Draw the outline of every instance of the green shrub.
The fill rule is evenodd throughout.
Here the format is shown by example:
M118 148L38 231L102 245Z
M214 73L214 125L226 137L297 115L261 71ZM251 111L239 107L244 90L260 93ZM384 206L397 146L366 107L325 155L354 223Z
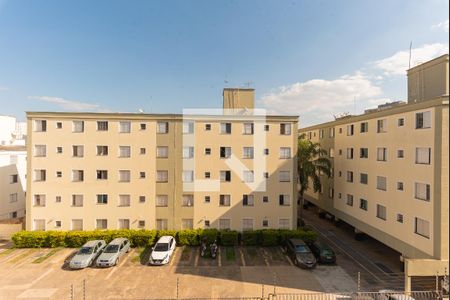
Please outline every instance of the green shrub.
M200 240L206 239L207 243L212 243L216 240L218 239L219 231L216 229L204 229L200 231Z
M157 235L156 242L160 237L165 236L171 236L176 238L177 236L177 231L175 230L157 230Z
M71 248L75 248L80 247L90 239L91 239L91 232L89 231L68 231L70 232L66 232L65 241L65 246Z
M279 231L277 230L271 229L267 229L265 230L261 230L261 243L259 243L263 246L275 246L279 245Z
M243 231L241 235L241 241L243 245L248 246L254 246L259 244L261 239L260 237L261 235L261 231L255 230L257 231L250 230L248 231Z
M177 243L180 245L199 246L199 236L200 230L189 229L188 230L184 230L178 231L177 238Z
M66 232L56 231L48 231L47 234L45 241L44 247L51 248L64 247L66 246L65 241Z
M220 238L220 244L223 246L234 246L238 244L238 238L239 234L237 231L229 230L225 230L221 231L219 236Z
M157 234L157 230L147 230L141 229L143 230L132 230L130 233L130 238L129 236L130 242L132 247L144 247L153 245L155 242Z

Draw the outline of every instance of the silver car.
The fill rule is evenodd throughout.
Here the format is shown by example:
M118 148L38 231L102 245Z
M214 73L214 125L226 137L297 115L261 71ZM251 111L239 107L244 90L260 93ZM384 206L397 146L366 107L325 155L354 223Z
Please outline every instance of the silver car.
M100 255L97 260L96 266L101 267L109 267L114 266L118 264L119 260L124 254L129 252L130 248L130 243L128 239L124 238L116 238L108 244L104 250Z
M70 268L75 269L80 269L85 268L92 265L92 264L103 249L106 245L106 242L103 240L93 240L85 243L76 254L70 261L69 264Z

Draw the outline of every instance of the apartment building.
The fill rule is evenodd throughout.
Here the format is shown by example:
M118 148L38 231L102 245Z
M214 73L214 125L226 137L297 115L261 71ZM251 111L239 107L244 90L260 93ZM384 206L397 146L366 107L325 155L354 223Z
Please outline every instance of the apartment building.
M167 229L210 228L245 230L265 228L296 228L297 192L295 187L298 116L267 116L249 108L248 98L255 92L251 89L224 89L224 105L232 97L232 109L214 113L199 110L186 114L82 113L27 112L28 126L27 230L81 230L126 228Z
M358 231L364 232L401 253L401 259L414 259L418 266L415 270L422 275L429 271L430 275L443 274L444 267L448 268L449 234L448 143L448 102L449 98L448 81L448 55L444 55L408 70L408 102L399 102L382 105L375 109L368 110L362 115L342 117L334 121L305 128L299 130L299 134L305 134L308 139L319 143L327 151L333 166L332 178L322 177L323 189L318 193L306 192L305 199L317 206L322 210L351 225ZM414 268L410 264L410 271Z

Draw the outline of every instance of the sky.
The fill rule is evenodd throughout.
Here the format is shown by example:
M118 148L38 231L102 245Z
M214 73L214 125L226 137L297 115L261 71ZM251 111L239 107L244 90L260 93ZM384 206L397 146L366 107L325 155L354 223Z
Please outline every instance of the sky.
M267 109L268 113L299 115L301 127L333 120L335 115L343 113L357 114L384 102L406 100L406 72L409 62L409 48L412 41L412 66L449 52L449 0L384 0L370 1L350 0L332 1L258 0L100 1L50 1L0 0L0 115L11 115L25 121L25 111L80 111L119 112L180 113L187 108L220 108L222 103L222 88L227 87L250 87L255 89L256 106Z

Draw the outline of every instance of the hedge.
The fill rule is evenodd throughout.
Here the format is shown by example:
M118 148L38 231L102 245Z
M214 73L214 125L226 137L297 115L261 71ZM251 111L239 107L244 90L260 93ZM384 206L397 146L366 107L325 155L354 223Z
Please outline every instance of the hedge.
M240 243L246 246L270 246L283 245L285 240L289 238L300 238L308 242L316 240L316 232L304 229L292 230L278 230L270 229L239 232L230 230L204 229L180 230L179 231L169 230L110 230L100 231L101 230L90 231L21 231L13 235L12 239L16 248L44 248L67 247L74 248L79 247L89 240L102 239L108 243L116 237L124 237L129 239L132 247L143 247L153 245L158 238L164 235L170 235L175 237L179 245L198 246L201 240L205 238L209 244L216 240L223 246L234 246Z

